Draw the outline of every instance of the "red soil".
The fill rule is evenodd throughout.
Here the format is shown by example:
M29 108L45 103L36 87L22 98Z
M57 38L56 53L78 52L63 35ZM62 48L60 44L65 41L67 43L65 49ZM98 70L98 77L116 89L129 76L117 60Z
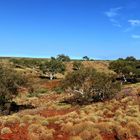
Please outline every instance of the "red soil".
M27 129L28 131L28 126L21 128L18 124L16 125L15 125L9 128L11 129L13 133L9 134L0 135L0 140L29 140L28 136L28 132ZM50 129L54 129L55 131L54 136L54 140L67 140L69 139L69 135L64 133L61 131L61 127L59 125L51 124L47 127Z
M0 140L29 140L28 135L28 124L27 126L22 128L23 127L19 127L19 124L17 124L13 126L10 126L10 130L11 129L13 133L12 134L8 134L0 135ZM60 115L64 115L77 109L73 108L71 109L55 110L44 110L38 113L41 115L45 117L48 117ZM69 139L69 135L65 133L64 134L61 130L61 127L59 125L53 124L49 124L48 128L56 130L55 131L54 136L54 140L67 140ZM0 131L2 128L3 127L0 127Z
M11 129L13 133L9 134L0 135L0 140L28 140L28 137L27 139L28 135L28 131L27 130L28 126L24 127L20 128L22 127L19 127L19 124L15 124L17 125L10 126L10 130Z
M49 100L54 101L52 100L56 101L60 96L61 95L51 94L53 95L49 95L44 97L45 96L39 98L44 100L48 101L51 101Z
M38 113L42 116L45 117L49 117L61 115L65 115L66 114L74 111L75 110L77 109L73 108L72 109L68 109L58 110L44 110Z
M107 134L105 135L106 134L102 135L103 140L115 140L114 135L112 134Z
M43 84L43 88L44 87L48 89L52 89L59 86L60 84L60 80L51 80L53 81L48 81L44 83L46 84Z

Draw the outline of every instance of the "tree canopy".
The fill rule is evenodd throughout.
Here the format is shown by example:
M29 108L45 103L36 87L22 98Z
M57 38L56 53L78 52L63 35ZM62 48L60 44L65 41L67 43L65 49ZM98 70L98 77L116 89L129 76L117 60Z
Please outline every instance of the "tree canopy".
M70 61L70 57L63 54L59 54L61 55L57 55L56 59L59 61L64 62L69 62Z
M115 75L98 72L94 69L90 68L84 68L79 70L78 70L68 74L67 75L63 82L63 86L65 90L66 89L70 90L71 93L74 93L74 97L71 101L70 99L69 102L78 102L81 104L89 103L95 101L99 101L109 99L113 97L120 89L120 83L115 80ZM79 96L76 96L77 95Z
M88 61L91 59L87 56L85 56L84 55L83 60Z
M44 74L48 74L51 80L53 79L55 74L58 73L62 73L63 74L64 73L66 68L64 63L60 61L58 61L58 60L54 58L54 59L49 60L51 61L46 61L46 62L40 65L40 69Z
M109 64L109 68L113 70L115 72L120 76L124 76L126 79L129 78L133 79L139 77L140 73L140 69L136 68L139 66L140 66L140 61L136 60L135 58L131 56L132 57L128 57L125 59L120 59L113 61Z

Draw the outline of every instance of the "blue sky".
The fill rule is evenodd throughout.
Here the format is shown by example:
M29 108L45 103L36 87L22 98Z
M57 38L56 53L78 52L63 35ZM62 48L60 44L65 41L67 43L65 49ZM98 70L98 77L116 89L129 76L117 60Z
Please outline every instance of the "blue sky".
M36 57L46 57L55 56L58 54L64 54L68 55L73 58L81 58L86 55L92 58L101 59L115 59L121 57L131 56L132 55L140 59L140 13L140 0L0 0L0 56L13 56Z

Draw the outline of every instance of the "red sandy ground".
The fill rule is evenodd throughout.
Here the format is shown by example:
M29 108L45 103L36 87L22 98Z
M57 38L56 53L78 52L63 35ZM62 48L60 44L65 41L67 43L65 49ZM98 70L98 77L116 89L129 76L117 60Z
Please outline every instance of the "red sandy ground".
M17 125L11 126L10 127L13 133L11 134L0 135L0 140L29 140L28 135L28 125L27 125L24 127L23 128L19 127L19 124L15 124ZM49 124L48 128L50 129L54 129L55 130L54 139L55 140L69 140L70 135L62 132L61 129L61 127L59 125L55 124ZM39 114L45 117L48 117L60 115L64 115L77 109L68 109L66 110L46 110L39 112ZM104 140L117 140L114 137L113 133L112 135L102 135L103 139ZM136 139L128 139L131 140L138 140ZM0 129L2 128L1 126Z
M59 86L60 84L60 80L55 80L51 81L48 81L43 84L43 88L44 87L48 89L52 89Z
M64 115L68 113L72 112L76 110L76 108L72 108L70 109L56 110L47 110L43 111L45 110L39 112L40 115L44 117L49 117L61 115Z
M20 125L18 124L17 124L13 126L10 126L10 130L11 129L13 133L12 134L8 134L0 135L0 140L28 140L27 135L28 137L28 131L27 130L28 126L22 128L18 126Z
M21 128L20 126L19 128L19 124L17 124L13 126L10 126L10 130L11 129L13 133L11 134L0 135L0 140L29 140L28 135L28 125L25 125L27 126ZM68 140L70 136L69 134L64 133L61 131L61 127L59 125L53 124L49 124L48 128L53 129L55 130L54 139L55 140ZM71 108L73 109L57 110L46 110L39 112L38 113L43 116L46 117L48 117L60 115L64 115L77 109L75 108ZM43 86L49 89L51 89L58 86L60 81L56 80L52 82L46 82ZM117 140L114 137L113 133L112 135L102 135L103 139L104 140ZM49 99L56 99L59 97L55 95L50 97L48 95L47 99L51 100ZM139 140L137 139L128 139L131 140ZM2 128L2 126L0 126L0 131ZM109 117L113 117L111 116L106 116Z
M10 126L10 130L11 129L13 133L11 134L0 135L0 140L29 140L28 137L28 124L27 126L22 128L18 126L20 125L18 124L17 124L13 126ZM58 125L54 124L50 124L48 127L48 128L53 129L55 130L54 139L55 140L67 140L69 139L69 135L65 133L61 132L61 127ZM46 110L38 113L41 115L45 117L48 117L60 115L64 115L70 112L74 111L74 109L69 109L65 110L59 110L61 111L55 110ZM61 137L58 136L62 135L61 136ZM0 129L2 128L1 126Z

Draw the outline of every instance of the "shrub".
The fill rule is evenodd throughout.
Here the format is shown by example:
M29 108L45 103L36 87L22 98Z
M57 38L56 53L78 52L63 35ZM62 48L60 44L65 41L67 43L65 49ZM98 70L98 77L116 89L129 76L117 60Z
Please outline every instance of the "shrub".
M36 68L43 62L41 61L45 61L46 60L37 59L23 58L13 58L9 60L11 61L9 62L11 62L16 66L14 67L24 68L25 67Z
M48 93L48 89L44 88L35 89L35 88L26 96L31 97L38 97L44 94L47 94Z
M73 125L73 127L71 127L71 131L69 132L73 135L76 135L84 131L85 130L89 131L90 132L91 130L93 136L95 133L94 132L98 133L98 131L99 130L95 129L95 127L94 123L93 123L89 121L85 122L81 122L77 124Z
M70 133L73 127L73 124L69 122L65 124L62 128L63 131L67 133Z
M0 104L1 106L7 102L11 101L14 97L18 95L18 91L21 87L28 86L27 82L28 84L28 82L27 78L19 73L18 73L11 68L9 67L0 65L0 78L1 76L0 81Z
M58 55L56 59L59 61L64 62L69 62L70 61L70 57L63 54L59 54L61 55Z
M83 69L76 71L73 72L68 74L62 84L64 89L68 90L73 93L74 93L74 96L66 101L66 102L71 103L76 102L80 104L84 104L89 103L95 101L102 101L108 99L110 99L115 96L115 92L116 94L120 89L120 83L115 80L115 75L102 73L101 72L97 72L95 69L87 68L83 68Z
M122 127L123 126L115 126L117 127L113 129L115 129L116 137L118 139L122 140L129 139L131 137L131 133L130 130L127 129Z
M9 127L5 127L1 129L1 135L5 134L9 134L12 133L11 129Z
M138 78L140 74L140 70L138 68L140 64L140 62L133 57L128 57L125 59L120 59L113 61L109 64L109 69L110 69L117 73L119 78L118 79L122 80L124 82L129 82L133 83L138 82Z
M62 92L64 91L62 87L56 87L52 90L54 91L58 94L64 93Z
M91 132L87 130L82 131L79 135L80 135L80 138L81 136L83 140L90 140L92 137Z
M20 123L20 118L17 116L11 116L7 118L3 124L5 125L3 126L14 126L12 125L16 124Z
M45 129L42 125L38 124L32 124L28 127L28 131L31 133L40 133L44 131L45 131Z
M94 138L93 140L103 140L102 136L99 134L95 137Z
M134 136L140 138L140 125L138 123L131 121L133 122L129 122L127 125L127 127L130 131L133 137Z
M99 129L101 133L107 134L111 134L112 133L112 129L113 125L109 123L105 122L100 122L102 123L98 123L96 126L96 128L98 128Z
M56 73L60 73L64 74L66 68L62 61L58 61L57 59L51 59L51 60L44 63L40 65L40 69L43 73L44 74L48 75L51 81L53 78L54 78Z

